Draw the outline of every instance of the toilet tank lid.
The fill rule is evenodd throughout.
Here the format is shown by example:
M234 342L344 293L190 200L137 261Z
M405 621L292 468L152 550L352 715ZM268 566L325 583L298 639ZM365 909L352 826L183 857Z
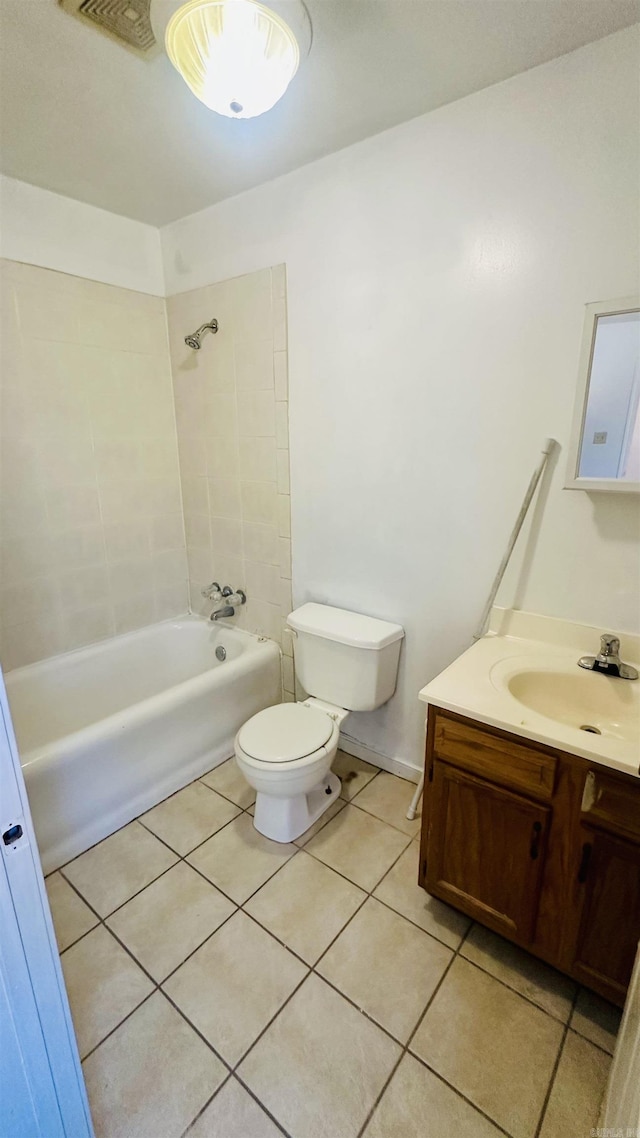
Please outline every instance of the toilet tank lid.
M293 611L287 618L288 625L296 632L303 632L351 646L378 650L402 638L405 634L402 626L365 615L317 603L310 602Z

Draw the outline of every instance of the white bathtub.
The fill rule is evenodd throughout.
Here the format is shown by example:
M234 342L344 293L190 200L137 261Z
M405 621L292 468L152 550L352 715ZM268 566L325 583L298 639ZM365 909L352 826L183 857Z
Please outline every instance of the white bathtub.
M280 652L275 642L192 616L153 626L9 672L5 680L44 871L53 870L233 754L234 735L247 717L280 700ZM214 651L221 645L226 651L226 660L219 662Z

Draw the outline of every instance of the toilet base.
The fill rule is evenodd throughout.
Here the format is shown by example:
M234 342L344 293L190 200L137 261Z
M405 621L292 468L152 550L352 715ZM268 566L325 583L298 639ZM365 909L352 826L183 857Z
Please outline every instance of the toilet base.
M270 795L258 792L255 805L254 826L263 835L277 842L289 843L309 829L322 815L339 795L341 787L340 778L330 771L310 792L287 798Z

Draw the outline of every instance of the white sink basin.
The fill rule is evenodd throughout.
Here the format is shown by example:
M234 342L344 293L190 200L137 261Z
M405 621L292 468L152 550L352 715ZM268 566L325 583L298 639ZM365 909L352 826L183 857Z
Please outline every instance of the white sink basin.
M491 679L495 688L507 691L522 707L546 718L579 730L616 738L630 743L640 738L640 681L629 681L579 669L571 671L545 659L529 656L502 661L491 669Z
M640 776L640 680L629 681L578 668L577 660L598 645L604 629L519 611L495 609L492 618L492 629L421 690L420 699L449 711L634 776ZM621 658L640 668L640 635L623 633Z

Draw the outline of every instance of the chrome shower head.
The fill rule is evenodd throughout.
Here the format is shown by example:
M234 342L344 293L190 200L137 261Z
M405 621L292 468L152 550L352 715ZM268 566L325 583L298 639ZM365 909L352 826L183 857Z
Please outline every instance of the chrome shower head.
M195 333L185 336L185 344L195 350L199 350L201 346L202 337L209 331L215 334L218 330L218 321L214 317L210 322L203 324Z

